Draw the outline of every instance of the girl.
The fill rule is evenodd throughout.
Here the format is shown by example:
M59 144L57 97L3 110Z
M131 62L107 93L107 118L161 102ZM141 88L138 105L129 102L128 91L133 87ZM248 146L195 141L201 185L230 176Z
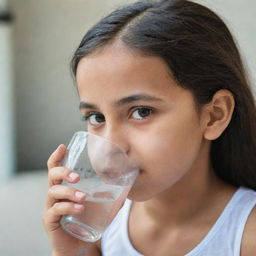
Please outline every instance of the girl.
M66 147L61 144L48 160L49 176L49 190L44 218L44 224L51 242L54 256L102 255L107 256L234 256L256 256L256 211L254 207L256 203L256 135L256 113L254 100L247 81L240 56L231 34L221 19L209 9L198 4L185 0L166 0L157 2L141 1L115 11L103 19L86 34L73 57L72 66L80 98L80 109L90 132L108 138L121 146L140 168L140 173L124 205L103 235L101 241L94 243L85 243L70 236L61 229L59 222L62 215L78 213L84 210L81 203L87 197L83 192L60 184L63 180L75 183L79 180L79 176L71 170L63 168L58 164L65 154Z

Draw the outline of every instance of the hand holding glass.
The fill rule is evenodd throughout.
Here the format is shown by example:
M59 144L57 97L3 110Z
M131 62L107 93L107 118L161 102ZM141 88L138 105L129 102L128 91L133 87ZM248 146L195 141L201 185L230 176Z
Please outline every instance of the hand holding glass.
M66 185L71 186L86 193L86 198L84 202L84 209L82 213L73 215L67 215L62 217L61 222L62 228L71 235L83 241L93 242L99 239L106 228L111 222L121 207L129 192L138 174L138 170L125 153L119 146L104 138L87 132L77 132L74 135L68 147L66 155L63 161L63 166L67 168L72 169L80 175L80 179L78 183L74 184L63 182Z

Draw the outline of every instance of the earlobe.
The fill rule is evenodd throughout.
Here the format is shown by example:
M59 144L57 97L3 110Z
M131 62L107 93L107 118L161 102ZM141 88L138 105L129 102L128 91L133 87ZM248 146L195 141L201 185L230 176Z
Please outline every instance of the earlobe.
M234 97L232 93L230 91L226 90L223 89L216 92L213 97L210 103L208 103L206 109L205 109L207 117L207 121L205 125L204 138L208 140L214 140L221 136L221 135L225 130L229 124L231 120L235 105Z

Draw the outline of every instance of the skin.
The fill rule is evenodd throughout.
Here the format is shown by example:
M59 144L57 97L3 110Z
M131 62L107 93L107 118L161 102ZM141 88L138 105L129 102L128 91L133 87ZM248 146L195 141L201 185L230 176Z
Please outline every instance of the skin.
M113 44L105 47L82 59L78 64L77 77L78 90L80 97L80 108L82 115L86 117L89 131L111 140L123 148L127 154L139 167L140 173L128 196L133 202L129 219L129 236L134 248L145 255L166 255L179 256L189 252L198 244L209 231L234 193L236 189L217 178L211 165L209 154L212 140L217 139L227 127L231 119L235 103L232 94L226 90L221 90L216 93L210 103L198 108L191 92L177 85L172 78L167 66L160 58L145 56L137 52L130 51L118 41ZM53 248L53 255L83 255L86 249L91 256L100 255L100 242L87 244L69 236L60 228L59 221L62 215L80 212L83 208L77 208L86 196L76 197L76 190L60 184L64 179L75 183L80 179L73 175L73 181L69 176L72 171L58 166L66 150L65 146L61 145L57 151L52 154L48 161L49 177L49 190L44 217L44 224ZM246 235L242 245L242 256L252 256L256 251L250 237ZM248 234L255 233L255 228L245 228ZM255 219L254 212L251 217Z

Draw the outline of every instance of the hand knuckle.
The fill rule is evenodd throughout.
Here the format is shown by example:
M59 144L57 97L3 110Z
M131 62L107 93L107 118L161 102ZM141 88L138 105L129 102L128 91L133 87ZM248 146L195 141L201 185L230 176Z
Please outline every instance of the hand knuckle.
M56 189L56 187L58 186L54 185L50 187L48 191L48 195L49 197L53 197L55 195Z
M51 157L47 160L47 166L49 170L50 167L52 162Z
M52 208L54 212L58 212L60 209L60 203L58 202L54 204Z

